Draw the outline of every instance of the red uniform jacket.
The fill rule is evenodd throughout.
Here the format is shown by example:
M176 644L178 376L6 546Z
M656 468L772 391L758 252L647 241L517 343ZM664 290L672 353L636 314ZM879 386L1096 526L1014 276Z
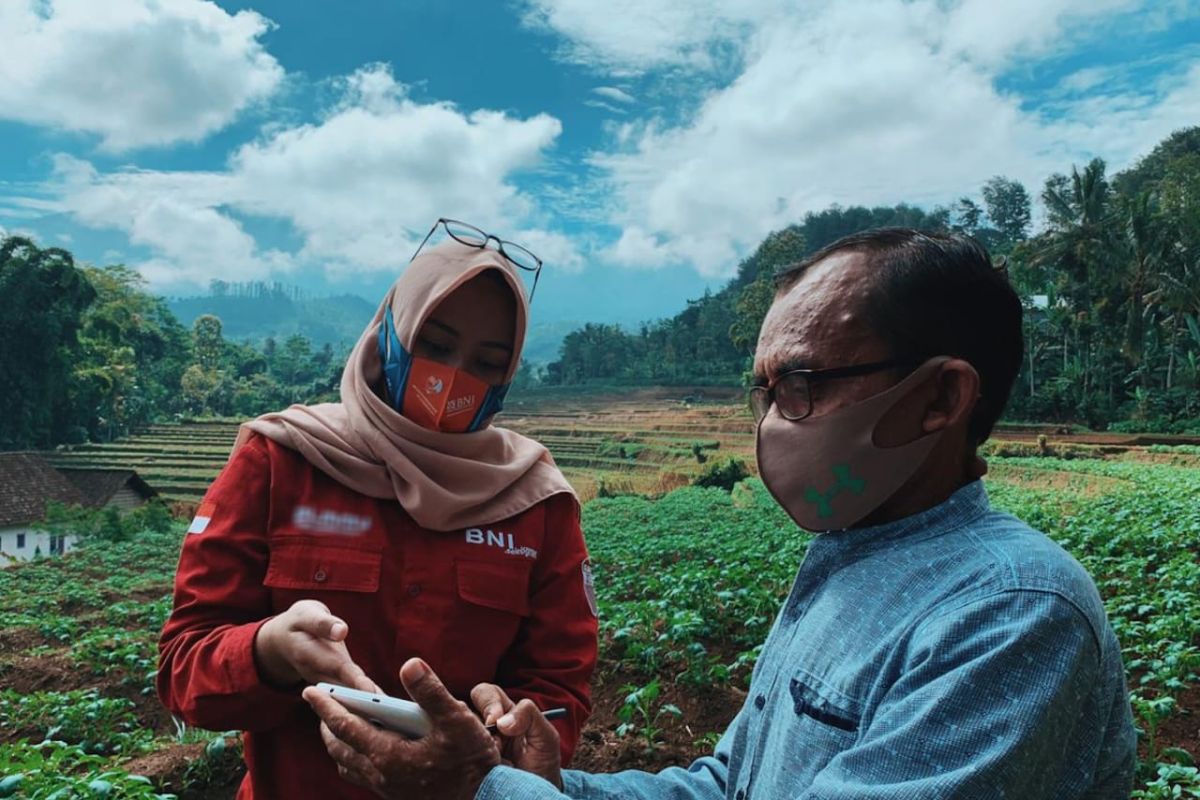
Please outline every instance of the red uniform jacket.
M176 579L174 609L162 632L157 688L166 707L190 724L212 730L243 730L248 774L238 798L366 798L374 796L341 780L320 739L317 718L295 689L277 689L260 680L253 653L254 636L263 622L304 597L320 600L349 625L348 652L386 693L405 698L398 669L410 656L425 658L455 696L466 700L475 683L496 682L514 698L530 698L542 708L567 707L569 718L557 723L564 761L572 754L590 709L589 681L596 661L597 625L585 583L587 556L574 500L558 494L508 520L465 530L438 532L420 528L395 500L374 499L352 491L317 470L295 452L255 434L235 455L209 490L185 540Z

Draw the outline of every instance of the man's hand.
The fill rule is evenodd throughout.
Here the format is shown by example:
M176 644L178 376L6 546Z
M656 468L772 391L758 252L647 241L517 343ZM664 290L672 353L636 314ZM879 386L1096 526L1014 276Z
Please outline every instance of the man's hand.
M447 800L472 800L488 772L501 761L497 747L479 719L466 705L452 697L432 670L420 659L410 659L401 669L400 678L413 701L419 704L431 718L432 730L428 736L415 740L378 728L347 710L334 700L313 687L305 688L303 696L322 719L321 736L329 753L337 763L339 774L346 780L369 789L384 798L437 798Z
M562 790L560 746L558 731L543 717L541 712L532 701L525 699L515 704L498 685L483 683L476 686L471 694L472 701L488 725L495 722L502 737L501 747L504 758L517 768L538 775Z
M330 612L327 606L317 600L299 600L283 613L267 621L258 631L254 645L256 659L265 681L278 686L288 686L302 682L315 683L325 681L371 692L380 692L379 688L350 657L345 641L349 633L348 625Z

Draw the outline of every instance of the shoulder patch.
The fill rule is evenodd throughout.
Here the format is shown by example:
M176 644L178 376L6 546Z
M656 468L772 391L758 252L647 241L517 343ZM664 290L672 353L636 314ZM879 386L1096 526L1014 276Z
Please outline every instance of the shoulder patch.
M581 567L583 587L588 604L593 616L599 617L597 600L593 573L590 558L582 562Z
M199 507L196 514L187 531L188 534L202 534L206 529L216 511L216 502L205 500Z

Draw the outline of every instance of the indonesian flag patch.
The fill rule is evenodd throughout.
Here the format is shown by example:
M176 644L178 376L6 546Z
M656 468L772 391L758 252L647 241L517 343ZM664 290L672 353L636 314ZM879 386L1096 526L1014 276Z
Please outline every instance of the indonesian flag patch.
M586 598L593 616L599 617L597 600L595 588L594 578L590 559L585 559L581 565L583 585Z
M187 532L190 534L203 534L216 511L216 506L215 502L209 501L203 501L199 507L196 514L189 527Z

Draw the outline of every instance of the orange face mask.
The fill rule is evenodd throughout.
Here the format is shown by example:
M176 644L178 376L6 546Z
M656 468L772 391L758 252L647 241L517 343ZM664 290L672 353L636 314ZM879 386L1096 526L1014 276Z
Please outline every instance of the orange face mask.
M463 371L421 357L413 357L401 411L406 417L427 428L449 432L465 432L472 429L472 423L479 413L490 387L487 383Z
M410 420L428 429L454 433L471 432L484 427L493 415L501 410L508 386L493 386L466 372L425 358L412 356L400 345L389 316L385 316L379 335L380 354L389 397L393 407Z

